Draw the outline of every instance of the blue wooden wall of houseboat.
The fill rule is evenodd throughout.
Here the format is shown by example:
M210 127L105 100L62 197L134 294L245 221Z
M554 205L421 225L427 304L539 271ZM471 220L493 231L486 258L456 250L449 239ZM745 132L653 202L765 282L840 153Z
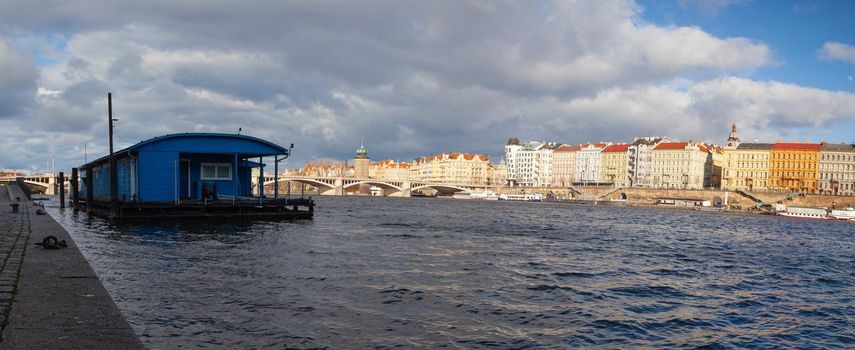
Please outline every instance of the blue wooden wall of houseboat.
M207 179L203 180L201 175L203 163L208 163L227 164L233 167L234 155L208 154L194 154L180 153L181 159L189 161L189 184L181 184L183 188L189 188L189 196L187 192L181 192L181 197L189 197L195 199L201 198L202 189L203 185L210 190L216 185L217 193L221 195L231 196L236 194L239 196L249 196L251 184L250 179L251 169L246 167L247 165L244 160L239 163L237 182L234 181L234 170L232 167L232 180L213 180ZM238 191L234 192L236 186Z
M161 201L174 201L175 197L201 199L203 183L209 190L216 184L218 194L225 196L251 196L251 168L259 164L240 160L238 168L234 169L235 156L252 159L260 155L265 156L288 153L284 148L263 140L240 135L212 134L178 134L168 135L145 141L118 152L119 200L148 202ZM93 171L93 184L94 194L97 199L109 199L109 165L103 158L91 164L97 164ZM232 166L231 179L225 180L202 180L202 163L220 163ZM81 198L85 198L86 190L85 184L81 184L80 191Z
M179 156L179 152L139 152L138 157L139 200L143 202L160 201L174 201L175 199L177 181L176 178Z
M109 200L110 195L109 178L109 163L95 167L93 170L93 197L100 200ZM131 160L127 159L122 159L117 161L118 186L119 200L132 201L133 198L131 190ZM85 198L86 194L86 186L85 182L80 180L79 194L80 198Z

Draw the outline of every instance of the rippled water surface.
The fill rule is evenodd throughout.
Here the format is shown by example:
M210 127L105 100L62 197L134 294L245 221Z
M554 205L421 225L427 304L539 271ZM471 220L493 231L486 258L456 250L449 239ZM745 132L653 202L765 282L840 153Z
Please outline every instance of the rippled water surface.
M478 202L431 199L320 197L315 220L291 222L203 223L192 222L118 226L53 208L48 209L68 229L143 342L151 348L561 348L584 347L617 348L855 348L855 224L685 211L581 206L538 203Z

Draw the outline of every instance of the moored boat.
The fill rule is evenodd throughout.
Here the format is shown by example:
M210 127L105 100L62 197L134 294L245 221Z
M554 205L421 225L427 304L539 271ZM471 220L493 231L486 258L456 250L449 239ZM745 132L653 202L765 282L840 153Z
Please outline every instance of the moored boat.
M782 216L800 218L816 219L820 219L824 220L832 218L828 216L828 211L826 208L812 207L808 207L788 206L784 211L780 211L776 214Z
M452 195L452 198L459 199L484 200L498 200L499 196L495 192L491 191L460 191L462 192L457 192Z
M831 210L830 216L835 219L844 220L855 221L855 208L849 207L848 208L840 210Z
M530 193L526 194L503 194L498 197L499 200L514 201L522 201L539 202L543 201L542 194L538 193Z

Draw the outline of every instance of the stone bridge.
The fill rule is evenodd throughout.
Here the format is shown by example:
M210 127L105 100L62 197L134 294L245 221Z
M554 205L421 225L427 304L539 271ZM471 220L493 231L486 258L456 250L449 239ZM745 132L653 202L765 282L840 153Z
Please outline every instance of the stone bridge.
M367 178L333 177L284 176L276 178L272 176L264 176L265 193L271 193L273 187L276 182L291 182L305 184L317 188L321 195L344 195L349 192L353 192L357 190L361 184L379 187L382 191L382 196L405 197L410 197L413 191L417 191L425 189L431 189L436 191L441 194L450 194L461 191L467 191L487 188L486 186L457 184L450 184L434 183L418 181L392 181Z
M58 181L57 183L58 174L32 174L32 175L0 177L0 183L15 183L19 177L22 178L24 184L34 193L49 195L54 195L58 193ZM68 178L68 174L65 174L65 189L70 190L70 183Z

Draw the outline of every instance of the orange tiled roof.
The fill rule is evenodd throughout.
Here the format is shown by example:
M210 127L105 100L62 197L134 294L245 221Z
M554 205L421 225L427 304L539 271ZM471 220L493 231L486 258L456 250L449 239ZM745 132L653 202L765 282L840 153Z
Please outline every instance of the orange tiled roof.
M452 152L454 153L443 153L436 155L429 156L425 156L415 159L414 162L423 162L433 160L442 160L445 155L448 155L448 159L457 160L462 156L464 160L472 160L477 157L480 161L488 161L488 157L484 155L463 153Z
M590 147L596 148L600 148L601 149L606 147L608 145L604 143L599 143L593 144L589 143L579 144L580 149Z
M821 144L805 143L776 143L772 145L771 150L790 150L811 151L819 151L823 145Z
M607 153L605 152L627 152L630 145L628 144L615 144L605 147L601 152Z
M656 150L674 150L685 149L685 147L689 144L686 142L663 142L658 145L653 149Z
M575 145L577 146L564 144L557 148L554 152L572 152L579 151L582 147L578 145Z

